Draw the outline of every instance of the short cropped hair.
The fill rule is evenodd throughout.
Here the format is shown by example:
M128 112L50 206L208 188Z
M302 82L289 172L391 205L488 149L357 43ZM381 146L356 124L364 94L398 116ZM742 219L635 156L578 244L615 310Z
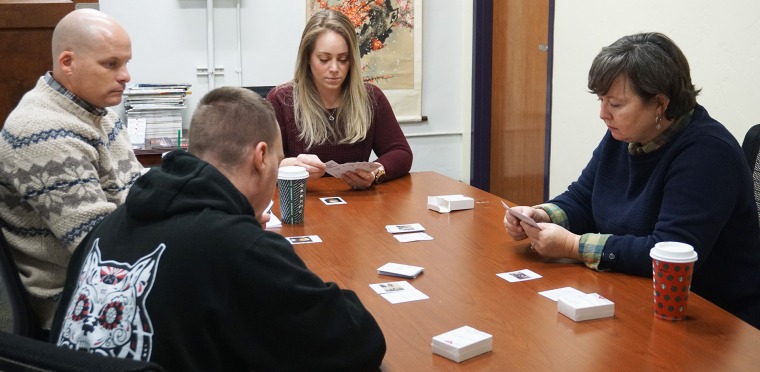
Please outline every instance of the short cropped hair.
M205 160L214 159L220 166L233 168L238 165L249 148L260 142L264 142L271 146L279 135L274 111L270 103L254 92L245 88L233 87L221 87L208 92L200 101L192 117L189 130L188 151Z
M633 86L635 93L645 101L652 100L658 93L667 96L670 102L664 114L665 118L672 120L692 110L696 104L696 97L700 91L692 84L689 65L687 59L677 45L668 37L660 33L653 32L624 36L608 46L603 48L595 58L589 71L588 80L588 88L590 92L599 95L606 95L612 84L618 76L626 76Z

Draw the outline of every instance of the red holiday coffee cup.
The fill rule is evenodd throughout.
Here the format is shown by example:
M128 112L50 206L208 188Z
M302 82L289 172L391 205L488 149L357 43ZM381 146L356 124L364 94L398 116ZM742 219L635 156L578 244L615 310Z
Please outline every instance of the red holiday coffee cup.
M697 259L697 254L691 245L678 242L659 242L649 251L652 259L654 298L654 315L661 319L673 321L685 320L692 277L695 263Z

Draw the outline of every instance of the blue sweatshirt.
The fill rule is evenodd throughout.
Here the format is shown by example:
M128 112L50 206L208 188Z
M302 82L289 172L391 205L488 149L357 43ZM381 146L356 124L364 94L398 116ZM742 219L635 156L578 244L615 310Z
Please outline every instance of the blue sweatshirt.
M551 201L567 214L570 231L577 234L590 233L611 234L603 249L598 270L612 270L642 276L652 276L652 269L649 251L657 241L677 241L691 244L699 254L691 290L760 329L760 230L754 198L751 172L739 144L723 125L711 118L704 108L697 105L688 126L660 148L650 153L630 155L627 143L615 140L608 132L594 152L592 158L577 181L572 183L567 191Z

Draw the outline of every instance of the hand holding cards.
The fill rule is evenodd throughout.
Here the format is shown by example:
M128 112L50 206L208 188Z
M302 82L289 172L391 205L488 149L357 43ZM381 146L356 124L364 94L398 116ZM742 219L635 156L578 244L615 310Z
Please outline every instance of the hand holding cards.
M539 225L531 218L520 213L511 208L505 203L502 200L501 202L506 209L507 209L508 213L517 218L521 221L525 222L529 225L538 229L541 229Z
M349 171L354 172L359 169L364 170L368 172L373 172L381 166L377 163L371 162L355 162L340 164L332 160L325 163L326 167L326 172L336 178L340 178L344 173Z

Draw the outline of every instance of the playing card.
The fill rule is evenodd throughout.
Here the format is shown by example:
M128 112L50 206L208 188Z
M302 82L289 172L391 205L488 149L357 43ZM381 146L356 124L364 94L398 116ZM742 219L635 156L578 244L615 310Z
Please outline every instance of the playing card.
M522 214L509 207L507 204L502 201L501 202L508 212L509 213L520 220L527 223L529 225L536 228L541 229L540 227L533 219Z
M385 227L388 232L394 234L400 233L404 233L421 232L426 230L421 224L417 223L411 224L389 225Z
M511 272L496 274L496 275L510 282L516 282L529 280L541 278L542 276L528 269L524 269L516 271Z
M429 299L429 297L412 286L412 285L405 281L398 281L396 282L382 283L369 285L374 291L393 304L418 300Z
M297 244L301 244L318 243L323 241L316 235L310 235L308 236L300 236L286 237L286 239L290 241L293 245Z
M339 178L347 171L352 171L354 172L359 169L362 169L368 172L371 172L379 168L381 166L379 164L372 162L355 162L340 164L332 160L325 163L326 167L326 172L334 177Z
M270 218L268 222L266 223L265 228L268 229L282 228L282 223L280 219L273 213L269 213Z
M537 293L548 298L556 302L561 298L574 296L585 295L585 293L576 289L572 287L563 287L561 288L539 292Z
M433 237L423 232L416 232L418 233L399 234L395 234L392 236L402 243L406 242L410 242L426 240L433 240Z
M336 196L332 197L324 197L319 199L325 204L328 205L344 204L348 203L340 197Z

